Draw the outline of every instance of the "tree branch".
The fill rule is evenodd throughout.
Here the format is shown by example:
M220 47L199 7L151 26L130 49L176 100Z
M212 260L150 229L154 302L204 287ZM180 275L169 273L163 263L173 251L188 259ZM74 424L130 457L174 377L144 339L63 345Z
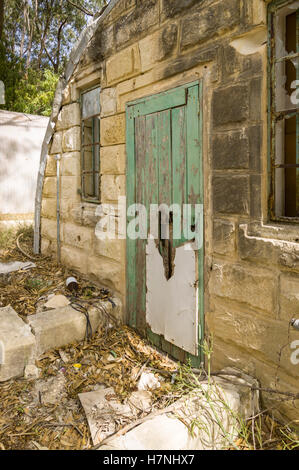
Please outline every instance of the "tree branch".
M67 0L68 3L76 8L85 14L89 16L93 16L95 15L84 7L75 3L70 0Z

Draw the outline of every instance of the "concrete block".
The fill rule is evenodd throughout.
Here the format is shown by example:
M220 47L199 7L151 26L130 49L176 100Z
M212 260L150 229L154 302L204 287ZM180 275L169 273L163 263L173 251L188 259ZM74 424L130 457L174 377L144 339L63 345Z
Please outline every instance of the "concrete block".
M33 335L29 326L24 323L11 306L0 308L0 348L1 346L0 356L2 364L0 362L0 383L15 377L22 376L26 365L33 361L36 343Z

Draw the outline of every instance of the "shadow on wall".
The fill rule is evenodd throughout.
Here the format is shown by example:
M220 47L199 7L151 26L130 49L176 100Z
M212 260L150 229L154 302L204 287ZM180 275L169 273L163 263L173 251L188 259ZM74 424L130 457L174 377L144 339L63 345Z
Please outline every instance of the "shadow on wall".
M22 214L33 213L36 183L40 157L40 152L45 130L44 128L35 128L8 126L0 126L0 156L1 160L0 173L0 214Z

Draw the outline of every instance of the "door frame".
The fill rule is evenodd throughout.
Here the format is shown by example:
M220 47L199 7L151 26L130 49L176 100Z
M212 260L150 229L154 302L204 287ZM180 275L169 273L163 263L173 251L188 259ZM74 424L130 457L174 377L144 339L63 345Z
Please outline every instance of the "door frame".
M200 178L201 195L199 203L204 203L203 151L203 117L202 93L203 85L202 80L196 80L160 93L147 96L127 103L126 106L126 200L127 204L126 209L131 205L136 203L136 182L135 175L136 171L135 160L135 118L141 116L150 114L180 106L186 104L186 100L187 90L191 87L198 86L199 95L198 110L199 139L198 152L198 163ZM195 356L166 341L162 335L158 335L147 329L147 337L154 345L182 362L190 361L192 367L197 367L203 363L203 345L205 325L204 304L204 247L205 243L204 218L203 214L203 246L198 252L198 350L198 356ZM127 319L128 323L131 327L136 328L136 265L135 259L136 255L136 241L126 238L126 303ZM130 219L127 215L127 225Z

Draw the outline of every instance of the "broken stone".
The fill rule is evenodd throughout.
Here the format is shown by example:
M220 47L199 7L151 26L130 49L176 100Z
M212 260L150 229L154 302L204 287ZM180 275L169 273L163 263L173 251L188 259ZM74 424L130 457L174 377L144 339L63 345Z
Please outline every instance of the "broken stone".
M109 436L115 433L117 428L117 422L121 421L121 422L126 424L129 421L134 417L131 407L127 404L123 404L119 402L114 392L114 389L110 387L96 391L79 394L79 398L84 409L86 415L94 445L96 445Z
M45 305L46 308L54 309L64 307L70 304L70 301L63 295L53 295L55 296L51 297Z
M150 412L152 407L152 397L150 392L141 390L140 391L136 391L132 393L127 402L139 411L146 412Z
M38 379L40 375L40 369L35 366L36 365L30 364L25 367L24 376L24 378L29 380L32 379Z
M25 270L30 269L36 267L36 264L32 262L23 262L13 261L15 262L1 263L0 264L0 274L8 274L22 269Z
M25 366L33 360L36 343L33 335L29 326L24 323L11 306L0 308L0 382L23 375Z
M99 450L209 450L237 448L235 443L240 430L240 421L248 418L259 411L259 392L250 390L252 386L258 387L258 381L234 369L224 369L222 377L212 378L200 384L198 388L169 407L158 416L155 415L122 436L112 436ZM192 434L189 432L192 427Z
M153 373L149 372L143 372L139 380L138 385L138 391L155 390L161 387L160 383Z

